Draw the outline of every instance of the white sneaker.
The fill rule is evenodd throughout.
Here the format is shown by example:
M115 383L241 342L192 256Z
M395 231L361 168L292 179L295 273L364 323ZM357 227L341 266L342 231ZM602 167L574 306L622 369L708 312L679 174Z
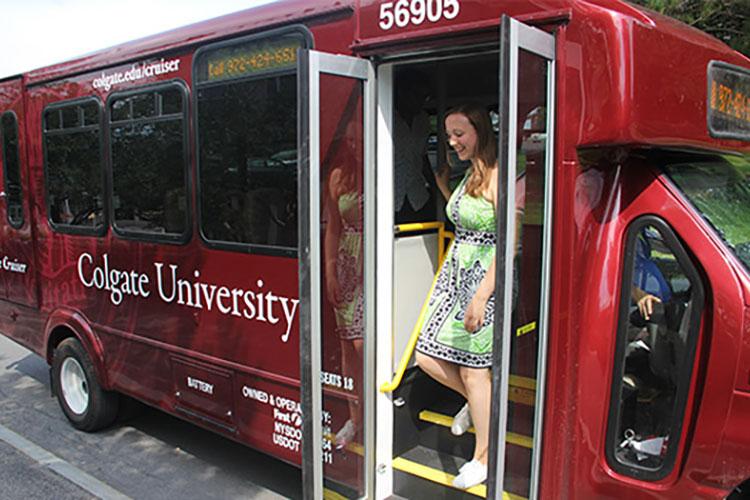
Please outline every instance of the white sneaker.
M480 484L486 480L487 476L487 465L482 463L475 459L469 462L468 462L462 467L459 475L454 478L452 485L457 488L463 489L467 489Z
M351 420L347 420L345 423L337 433L334 438L335 442L336 449L339 450L343 448L352 441L355 435L356 431L355 425Z
M459 474L463 472L463 470L473 462L477 460L475 458L464 463L459 469Z
M472 420L470 412L468 403L466 403L459 411L455 416L452 423L451 427L451 431L453 435L459 436L464 434L472 425Z

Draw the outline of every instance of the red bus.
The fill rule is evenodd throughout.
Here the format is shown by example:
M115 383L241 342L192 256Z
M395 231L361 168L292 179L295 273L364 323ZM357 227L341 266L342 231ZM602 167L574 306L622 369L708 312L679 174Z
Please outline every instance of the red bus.
M124 394L301 467L306 497L448 496L451 480L470 453L472 436L453 437L447 429L462 400L428 380L411 358L423 306L452 230L428 170L442 167L449 155L442 124L447 109L471 99L491 111L500 157L495 330L488 481L461 494L506 498L723 498L746 490L750 476L750 183L750 60L694 28L617 0L509 2L454 0L335 1L283 0L0 80L2 159L0 332L47 359L61 409L76 428L91 432L113 423ZM639 314L638 303L647 293L658 298L648 321ZM519 199L525 206L517 228L512 215ZM419 118L421 135L406 126Z

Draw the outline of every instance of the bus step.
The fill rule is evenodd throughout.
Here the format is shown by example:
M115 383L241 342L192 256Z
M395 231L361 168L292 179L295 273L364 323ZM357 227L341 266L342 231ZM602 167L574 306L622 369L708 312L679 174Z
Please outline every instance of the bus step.
M428 410L424 410L419 413L419 419L422 421L432 423L443 427L450 428L453 420L453 417ZM506 439L509 444L512 444L526 448L531 449L533 442L531 437L511 432L506 433ZM467 433L475 433L474 427L470 427Z
M486 498L487 490L486 484L478 485L466 490L453 488L452 482L460 467L465 460L424 447L418 446L393 460L394 476L394 497L413 498L434 498L444 500L467 500L479 498ZM528 500L527 497L504 491L502 500Z
M406 498L425 498L462 499L481 497L486 498L486 486L482 484L466 490L460 490L452 487L452 482L460 466L467 460L422 446L417 446L393 460L393 467L395 472L394 483L395 493Z

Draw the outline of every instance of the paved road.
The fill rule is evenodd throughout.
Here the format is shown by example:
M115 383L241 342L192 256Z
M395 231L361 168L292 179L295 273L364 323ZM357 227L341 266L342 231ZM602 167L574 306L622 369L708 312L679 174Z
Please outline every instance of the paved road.
M48 367L41 358L0 336L0 497L4 500L121 498L146 499L271 499L300 497L300 475L297 469L240 445L155 410L147 409L138 416L95 434L86 434L75 430L68 424L55 399L50 396Z

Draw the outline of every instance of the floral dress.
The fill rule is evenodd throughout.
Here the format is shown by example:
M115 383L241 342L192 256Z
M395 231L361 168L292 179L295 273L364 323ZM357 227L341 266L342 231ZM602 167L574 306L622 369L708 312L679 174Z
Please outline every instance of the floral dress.
M336 332L341 339L355 339L363 337L364 298L363 289L363 266L362 229L363 225L362 196L357 192L343 193L338 200L338 208L342 223L342 230L339 238L336 262L336 272L341 294L340 301L335 309Z
M478 331L471 333L464 328L464 317L466 309L495 257L496 239L495 212L493 204L483 197L472 197L465 192L466 177L449 199L446 211L448 216L455 226L455 240L444 261L429 301L424 323L416 347L418 351L435 358L446 360L461 365L476 368L491 367L492 359L493 326L495 297L494 293L486 303L484 321Z

